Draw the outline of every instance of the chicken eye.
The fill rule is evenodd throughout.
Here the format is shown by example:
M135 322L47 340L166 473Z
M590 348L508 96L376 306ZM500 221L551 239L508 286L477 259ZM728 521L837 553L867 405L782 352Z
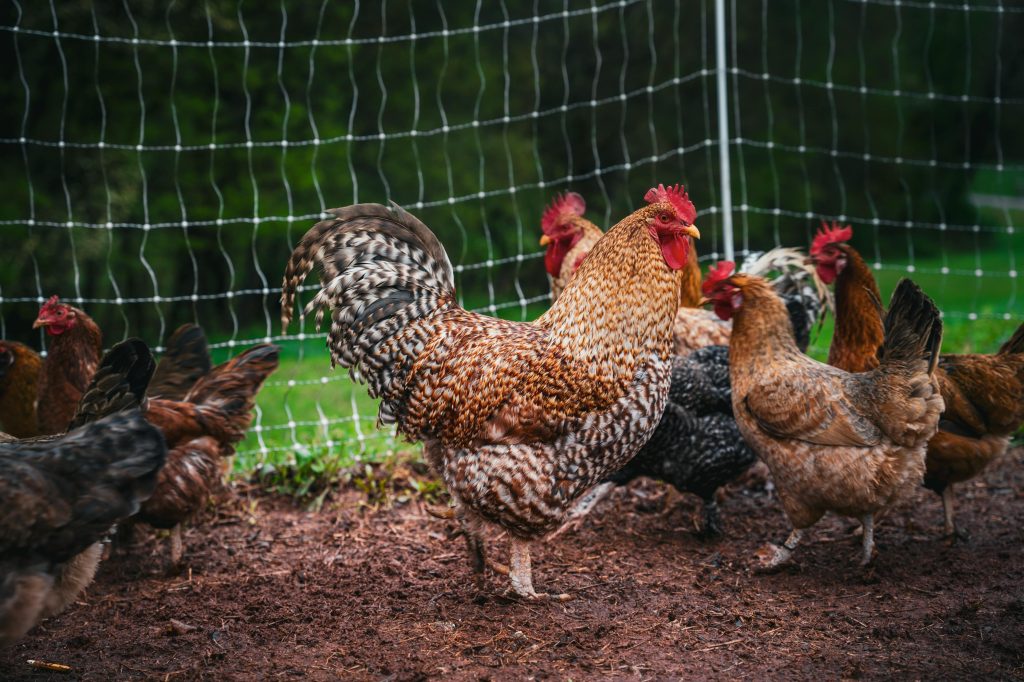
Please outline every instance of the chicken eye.
M659 214L658 218L660 222L666 224L670 222L671 218L668 213L662 212L663 213Z

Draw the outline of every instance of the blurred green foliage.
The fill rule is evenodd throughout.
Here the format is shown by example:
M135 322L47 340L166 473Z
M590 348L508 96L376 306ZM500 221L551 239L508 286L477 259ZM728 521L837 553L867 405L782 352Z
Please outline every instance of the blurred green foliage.
M438 232L455 262L472 266L459 273L458 289L484 307L544 296L547 285L536 247L538 215L553 193L570 188L585 194L596 222L607 225L633 208L651 183L684 181L701 212L704 255L720 251L712 2L417 2L268 4L180 1L10 3L0 10L0 58L10 69L0 84L0 179L6 191L0 195L0 334L39 343L28 329L41 294L81 297L112 339L131 333L158 344L171 326L196 318L217 338L253 338L278 334L277 286L290 246L323 208L360 201L394 200L412 209ZM1024 64L1017 36L1024 35L1024 12L989 12L991 3L974 4L974 12L916 3L765 1L738 4L730 14L733 191L739 247L806 243L819 216L848 216L865 225L857 240L863 250L889 266L952 252L989 250L1010 219L1005 211L976 212L968 200L971 191L1019 196L1024 188ZM526 306L511 305L500 314L527 317Z

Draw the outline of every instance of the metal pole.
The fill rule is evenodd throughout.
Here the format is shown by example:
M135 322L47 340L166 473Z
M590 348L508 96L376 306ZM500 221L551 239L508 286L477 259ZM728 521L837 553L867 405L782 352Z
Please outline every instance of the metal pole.
M734 251L729 138L727 96L726 25L726 17L725 0L715 0L716 66L718 122L718 135L722 222L725 260L734 260Z

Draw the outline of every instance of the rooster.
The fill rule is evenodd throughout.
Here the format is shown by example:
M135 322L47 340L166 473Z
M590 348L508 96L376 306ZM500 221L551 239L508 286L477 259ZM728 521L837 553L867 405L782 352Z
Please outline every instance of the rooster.
M545 247L545 267L549 276L552 301L556 301L584 259L603 235L602 230L590 221L583 217L586 209L585 201L579 193L568 192L556 197L542 215L541 224L542 236L539 244Z
M146 419L161 430L168 447L167 464L160 472L153 494L142 506L137 519L157 528L170 529L170 571L179 570L184 559L181 525L204 507L212 491L225 474L236 444L241 441L251 423L255 397L266 379L278 366L280 349L275 345L261 344L248 349L234 358L215 367L199 379L180 401L149 397L145 410Z
M729 354L733 409L740 432L769 468L793 530L781 548L771 544L759 554L765 568L773 568L788 560L806 530L828 511L860 519L864 529L862 564L870 562L874 549L873 522L875 514L885 511L923 479L925 445L936 432L943 403L934 374L943 329L937 308L910 280L903 280L895 289L885 321L879 366L870 372L852 374L810 359L797 348L785 306L763 278L734 273L735 264L724 260L710 273L702 288L720 317L734 320Z
M16 438L26 438L38 435L36 408L40 370L43 362L39 354L24 344L12 341L0 341L0 430L4 431Z
M939 431L928 445L924 485L942 496L946 536L952 541L966 538L966 533L954 523L954 485L978 476L990 462L1006 453L1011 437L1024 422L1024 327L1023 323L996 354L944 354L940 356L936 376L946 407L939 424ZM851 372L869 371L878 365L877 351L883 336L882 322L877 309L880 294L876 280L861 256L849 242L853 235L853 228L823 225L813 242L810 257L823 281L835 284L836 313L835 330L829 354L829 364Z
M715 497L719 488L744 473L757 458L741 437L732 414L728 350L731 325L710 311L695 307L701 303L701 272L692 243L681 284L681 305L675 316L673 334L675 342L669 402L651 439L628 464L594 488L576 503L566 524L556 532L556 536L579 527L587 515L614 487L625 485L643 475L670 484L679 491L696 493L703 501L703 518L699 525L700 536L713 537L721 534L721 522ZM784 296L801 351L807 349L812 325L829 297L798 249L778 249L749 259L745 266L752 273L780 272L771 285ZM542 216L543 244L547 243L546 263L556 248L571 250L576 268L586 255L579 247L589 244L583 234L600 234L600 229L582 217L585 206L581 197L572 194L557 198ZM551 278L552 300L558 300L557 283L564 287L575 271L575 267L559 280ZM569 225L572 229L559 228L564 244L545 242L553 226Z
M135 512L152 491L157 472L164 462L166 448L161 434L144 420L138 408L155 365L146 345L133 338L114 347L104 358L72 420L73 430L64 435L18 440L0 433L0 499L5 500L0 512L0 647L16 640L42 619L62 612L93 580L101 555L101 542L114 524Z
M800 348L805 351L810 341L810 332L824 310L832 307L831 297L827 288L817 277L814 268L807 265L800 249L779 247L766 253L751 254L744 263L743 271L753 275L766 276L772 272L778 273L771 285L783 298L789 311ZM545 265L550 276L552 302L556 300L602 234L601 229L584 217L585 203L581 195L571 192L555 198L541 218L541 245L546 246ZM703 347L728 345L732 323L720 319L712 312L701 308L701 272L695 249L690 248L682 277L680 305L675 318L673 333L675 355L685 355Z
M291 319L298 287L315 265L321 268L321 288L304 311L332 312L328 346L333 362L358 372L372 396L381 398L378 418L412 440L423 440L425 458L446 483L467 539L471 565L479 581L485 565L482 524L493 523L509 533L511 549L509 572L512 593L528 600L545 596L533 590L529 543L560 527L573 501L608 474L624 465L649 438L666 404L669 385L672 317L678 305L681 269L687 261L696 213L683 188L658 186L645 194L646 206L622 220L599 241L555 304L534 323L511 322L468 312L456 303L451 261L435 235L417 219L396 205L362 204L331 211L333 218L318 223L303 237L288 261L283 281L282 322L285 329Z

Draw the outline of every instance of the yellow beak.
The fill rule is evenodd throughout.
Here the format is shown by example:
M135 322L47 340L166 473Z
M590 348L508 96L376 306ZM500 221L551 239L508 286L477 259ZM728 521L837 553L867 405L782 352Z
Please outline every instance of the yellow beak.
M699 230L693 225L688 225L690 226L685 226L683 230L686 234L695 239L700 239L701 237Z
M32 329L36 329L47 326L49 323L41 319L36 319L32 325Z
M712 300L705 296L702 296L699 300L697 304L698 307L702 307L710 303L711 301Z
M545 234L546 235L542 235L539 242L541 246L547 246L550 242L551 244L552 240L549 236Z

